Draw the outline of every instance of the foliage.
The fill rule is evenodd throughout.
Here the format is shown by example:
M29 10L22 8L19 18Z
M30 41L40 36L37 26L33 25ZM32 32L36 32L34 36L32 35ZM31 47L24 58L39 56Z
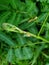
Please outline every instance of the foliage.
M49 65L49 0L0 0L0 65Z

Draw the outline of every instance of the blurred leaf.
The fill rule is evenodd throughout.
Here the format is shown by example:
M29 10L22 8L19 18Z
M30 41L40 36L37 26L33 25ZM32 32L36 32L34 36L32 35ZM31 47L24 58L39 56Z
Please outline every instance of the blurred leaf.
M25 39L22 35L21 37L21 34L17 34L17 39L18 43L20 46L25 44Z
M21 49L22 48L19 48L15 49L15 55L18 60L23 60L23 56L21 52L22 52Z
M4 34L5 33L0 32L0 40L4 41L5 43L11 46L14 46L14 42L12 42L12 40Z
M13 50L11 49L9 49L6 59L8 62L11 62L13 58Z
M0 16L0 26L4 21L5 23L7 18L10 14L10 12L8 11L4 13Z
M23 50L24 59L31 59L33 55L33 51L32 53L31 48L27 47L24 47Z

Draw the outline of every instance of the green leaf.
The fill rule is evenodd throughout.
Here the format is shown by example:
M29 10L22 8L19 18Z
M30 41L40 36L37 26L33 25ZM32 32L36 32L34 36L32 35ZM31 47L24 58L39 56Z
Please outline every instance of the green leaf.
M38 10L35 4L36 3L34 3L30 0L25 0L26 4L26 10L30 17L34 17L38 12Z
M36 63L37 59L41 52L44 48L44 43L41 47L37 47L35 52L34 55L32 62L32 64L30 65L34 65Z
M31 48L28 47L24 47L23 50L24 59L31 59L33 55L33 53L31 49Z
M14 24L16 16L16 12L10 12L12 13L10 17L7 21L8 21L8 23Z
M46 63L46 65L49 65L49 63Z
M9 1L13 9L16 9L17 8L15 0L11 0Z
M21 53L21 48L17 48L16 50L15 48L15 55L18 60L22 60L23 58L22 51Z
M17 27L18 25L18 23L19 25L22 18L20 17L22 17L21 14L17 14L17 16L15 20L15 23L14 23Z
M31 59L33 55L33 51L32 53L31 48L27 47L23 47L22 49L20 48L15 49L15 55L18 60L24 60Z
M9 5L9 0L0 0L0 4Z
M49 23L46 23L45 27L46 26L45 38L48 40L49 40Z
M20 28L24 30L27 29L32 26L36 23L42 23L45 18L46 18L47 14L48 13L43 14L45 13L41 14L35 21L28 22L24 22L26 23L21 24Z
M13 41L12 42L11 38L7 37L6 34L5 34L2 32L0 32L0 40L4 41L5 43L12 47L13 46L15 45Z
M6 59L8 62L12 62L13 58L13 49L9 49L8 52Z
M9 10L11 8L8 6L0 4L0 10Z
M8 22L6 20L8 16L9 16L11 12L7 11L8 12L4 12L0 17L0 26L1 26L3 22Z
M20 46L25 44L26 42L25 43L25 39L21 34L17 34L17 39L18 43Z

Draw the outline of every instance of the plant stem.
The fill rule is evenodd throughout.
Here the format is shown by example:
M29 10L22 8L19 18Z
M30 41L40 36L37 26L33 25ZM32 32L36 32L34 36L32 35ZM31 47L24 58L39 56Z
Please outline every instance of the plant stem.
M42 25L40 30L38 34L38 37L42 31L45 24L49 15L49 12L44 22L43 21L43 25Z
M38 39L43 41L47 43L49 43L49 41L45 39L40 36L38 36L29 32L24 31L13 25L8 23L3 23L3 29L10 32L14 32L23 34L28 37L28 36L31 37L31 36Z

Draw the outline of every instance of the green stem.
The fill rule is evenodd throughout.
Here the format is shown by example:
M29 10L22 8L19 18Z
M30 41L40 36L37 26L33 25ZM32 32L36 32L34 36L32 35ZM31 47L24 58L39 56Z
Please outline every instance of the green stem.
M49 12L44 22L43 23L43 24L38 34L38 37L42 31L45 24L49 15Z
M42 51L42 55L46 57L45 58L49 59L49 56L43 52Z
M43 41L47 43L49 43L49 41L45 39L40 36L38 36L28 32L26 32L26 36L27 35L34 37Z
M31 36L38 39L43 41L47 43L49 43L49 41L45 39L40 36L38 36L29 32L24 31L13 25L8 23L3 23L3 26L2 26L4 30L11 32L14 32L23 34L28 37L29 36L30 37Z

